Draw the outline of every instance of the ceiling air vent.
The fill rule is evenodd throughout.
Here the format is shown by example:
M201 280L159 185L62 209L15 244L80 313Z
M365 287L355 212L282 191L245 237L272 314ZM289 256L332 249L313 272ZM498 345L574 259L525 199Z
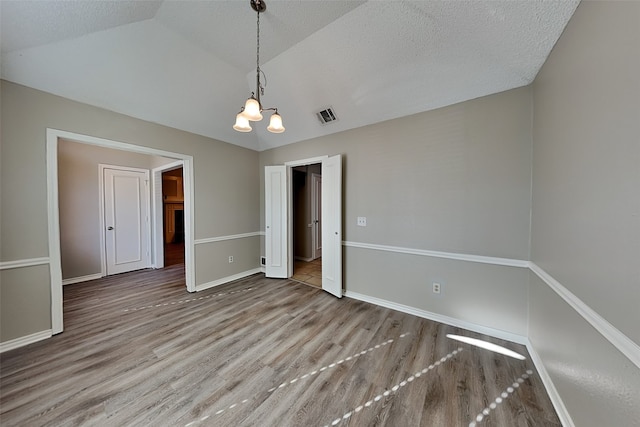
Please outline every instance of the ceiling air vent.
M325 124L336 121L338 120L334 112L333 107L328 107L316 113L318 118L322 124Z

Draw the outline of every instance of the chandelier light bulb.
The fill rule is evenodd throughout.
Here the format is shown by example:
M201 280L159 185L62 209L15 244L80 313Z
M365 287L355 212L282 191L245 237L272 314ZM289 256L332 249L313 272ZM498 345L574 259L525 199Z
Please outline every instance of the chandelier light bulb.
M269 125L267 128L268 131L272 133L281 133L285 131L285 129L282 123L282 119L280 115L276 112L271 116Z
M242 112L236 115L236 121L233 127L234 130L241 132L250 132L252 129L250 125L249 120L244 116Z
M259 103L252 95L246 102L244 107L244 111L242 113L248 120L253 121L260 121L263 117L261 113L261 108Z

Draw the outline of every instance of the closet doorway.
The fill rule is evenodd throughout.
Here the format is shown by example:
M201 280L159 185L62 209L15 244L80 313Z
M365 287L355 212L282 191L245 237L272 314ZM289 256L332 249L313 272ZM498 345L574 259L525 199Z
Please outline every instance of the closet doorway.
M322 217L321 213L322 175L321 163L292 167L292 186L293 246L294 262L292 278L313 286L322 287Z

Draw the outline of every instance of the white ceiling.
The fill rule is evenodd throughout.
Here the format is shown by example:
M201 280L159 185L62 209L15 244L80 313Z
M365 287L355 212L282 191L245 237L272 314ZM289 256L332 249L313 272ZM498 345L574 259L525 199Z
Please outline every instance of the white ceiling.
M142 1L21 1L1 0L0 4L1 22L1 77L7 80L120 113L199 134L259 151L440 107L522 86L531 83L578 5L579 0L417 1L359 1L267 0L267 10L260 15L260 60L267 82L262 100L264 107L278 107L287 131L282 134L267 133L268 118L254 125L251 133L236 133L232 128L236 114L255 87L256 43L256 15L247 0L183 1L170 0ZM314 113L332 105L340 121L321 125Z

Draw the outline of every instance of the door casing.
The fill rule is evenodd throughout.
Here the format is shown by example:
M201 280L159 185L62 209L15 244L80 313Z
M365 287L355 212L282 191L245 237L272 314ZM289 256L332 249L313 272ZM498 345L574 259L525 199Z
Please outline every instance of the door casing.
M293 209L292 168L299 166L304 166L318 163L322 164L324 177L325 166L330 159L338 158L337 167L341 167L341 163L340 156L335 156L331 158L326 155L318 157L301 160L285 162L283 170L281 166L265 166L265 201L269 198L268 175L267 171L270 169L281 174L284 173L286 178L286 193L281 197L283 209L286 214L286 243L282 246L286 246L287 255L283 259L283 263L286 263L286 267L279 265L278 274L270 277L293 277L293 261L294 257L293 250ZM323 289L338 297L342 297L342 261L341 244L342 230L341 217L342 219L341 197L338 197L338 202L336 206L339 211L338 219L335 225L335 230L330 230L323 226L323 234L332 233L332 241L337 241L339 246L337 250L337 257L333 264L336 268L336 277L330 277L334 284L339 288L329 290L325 285L326 277L324 264L323 267ZM268 275L270 274L269 267L269 235L265 240L267 260L267 265L266 270ZM272 219L266 215L268 209L265 205L265 226L267 227L266 234L274 231L268 228ZM339 183L335 183L341 186L341 172L338 170L338 177ZM323 244L326 253L326 240L323 235ZM323 210L325 210L325 204L323 199ZM323 186L323 194L327 191ZM286 270L286 274L282 273L282 269Z
M62 130L47 128L46 133L47 204L48 239L51 300L51 326L52 334L57 334L63 332L63 306L62 275L60 245L60 236L58 190L58 140L63 139L75 142L150 155L162 156L184 161L183 175L185 216L185 279L187 290L195 293L195 238L193 225L194 221L194 191L193 184L194 176L193 156L189 155L161 150Z

